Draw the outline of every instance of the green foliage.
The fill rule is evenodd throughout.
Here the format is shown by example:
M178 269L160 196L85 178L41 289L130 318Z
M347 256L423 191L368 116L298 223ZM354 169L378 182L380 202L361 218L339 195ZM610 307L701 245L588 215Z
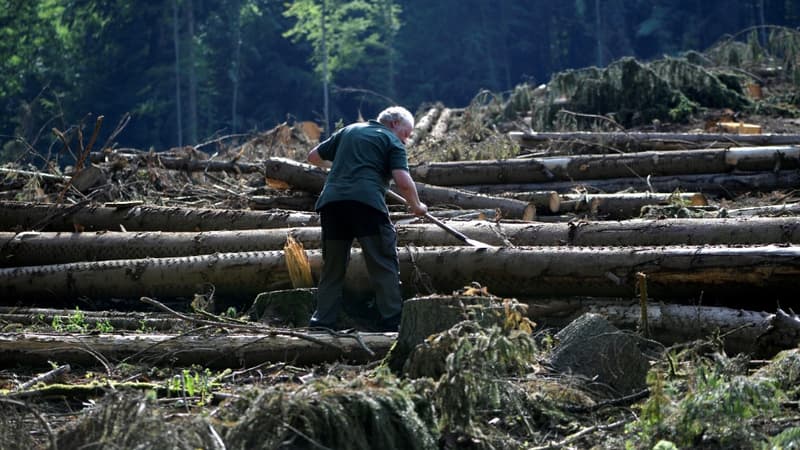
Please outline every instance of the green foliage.
M229 369L221 373L215 375L209 368L204 368L197 366L192 366L191 368L182 370L179 374L174 375L167 386L169 394L174 394L183 397L187 396L192 397L198 396L200 399L198 405L202 406L210 400L214 391L219 387L221 379L229 373Z
M196 129L197 139L244 130L265 130L290 117L308 121L318 114L320 75L352 90L334 89L331 116L348 123L359 115L370 116L391 100L411 107L436 100L452 106L468 104L478 91L506 93L522 82L535 85L566 69L589 66L633 55L642 60L704 48L724 34L748 29L719 41L705 55L709 63L732 66L740 76L758 64L783 68L789 79L800 85L798 18L796 2L765 2L767 27L750 28L759 19L752 2L681 2L629 0L599 2L576 0L569 9L553 1L407 0L326 0L328 74L322 74L321 0L282 2L266 0L157 0L137 3L126 0L7 0L0 2L0 162L40 153L65 165L74 161L47 130L81 124L88 114L105 116L108 124L101 132L100 143L113 131L113 124L128 112L134 116L113 145L161 150L177 145L178 137ZM637 103L638 83L634 79L631 98L620 92L591 104L600 107L606 99L623 102L619 123L644 123L656 113L681 121L694 111L691 102L703 104L692 95L650 98ZM580 126L582 120L557 113L564 106L541 108L532 105L527 91L519 91L506 119L514 119L514 113L534 109L547 130L559 119L566 126ZM787 116L795 115L796 94L775 104L757 105L758 111L778 111ZM582 80L586 94L596 93L604 80ZM577 113L604 115L612 110L588 108ZM736 87L718 77L730 90Z
M478 411L499 409L504 405L514 404L516 394L504 378L522 375L534 362L533 357L537 353L535 343L528 333L515 332L509 333L498 327L493 327L485 332L479 328L466 323L458 328L460 335L446 359L445 370L439 381L436 392L436 403L441 415L441 420L446 428L462 429L472 427L474 420L479 417Z
M100 320L96 322L93 329L87 321L85 313L76 307L74 312L67 317L66 321L60 316L54 316L51 323L52 328L57 332L80 333L86 333L93 331L104 333L114 332L114 328L107 319Z
M338 73L366 62L370 50L387 49L386 43L395 35L399 27L400 6L389 2L370 2L359 0L302 0L288 3L284 15L296 19L296 24L283 34L295 42L306 40L314 50L312 59L316 73L329 81ZM327 55L327 74L323 65ZM325 32L323 40L323 23Z
M796 449L800 447L800 427L791 427L782 431L777 435L769 439L768 448L772 450Z
M416 393L412 385L398 380L386 372L378 372L375 377L360 377L346 381L330 377L319 378L312 382L301 386L276 386L256 393L256 398L231 404L222 412L233 425L226 431L224 438L229 448L268 449L281 448L304 448L391 449L436 449L435 425L431 421L432 414L430 404Z
M85 314L77 306L74 312L67 317L66 323L64 323L60 316L54 316L52 323L52 326L55 331L60 332L84 333L88 332L89 326L85 320Z
M681 361L686 355L672 354L666 357L673 373L668 373L662 368L653 368L647 379L652 393L643 406L638 420L628 427L628 432L633 433L640 446L649 447L659 439L668 439L676 444L679 448L700 446L704 448L756 448L765 440L756 431L754 420L763 421L775 416L779 411L779 402L786 396L772 381L761 377L748 377L738 362L717 354L714 359L694 357Z

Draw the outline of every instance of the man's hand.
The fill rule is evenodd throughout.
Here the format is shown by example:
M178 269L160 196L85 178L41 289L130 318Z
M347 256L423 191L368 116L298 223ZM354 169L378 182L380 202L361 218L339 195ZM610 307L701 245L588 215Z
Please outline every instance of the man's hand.
M421 202L420 202L416 205L409 205L409 208L412 213L416 216L424 216L428 211L427 205Z

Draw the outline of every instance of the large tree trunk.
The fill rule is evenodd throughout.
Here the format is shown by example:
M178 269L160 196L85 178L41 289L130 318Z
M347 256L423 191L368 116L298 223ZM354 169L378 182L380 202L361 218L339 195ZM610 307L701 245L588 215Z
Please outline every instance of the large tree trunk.
M0 205L0 230L27 230L74 231L86 230L119 230L123 228L128 231L151 230L174 231L194 231L272 228L281 228L297 226L319 225L319 218L317 214L282 211L256 212L257 211L201 209L141 205L121 208L92 206L84 204L69 205L41 204L2 201Z
M652 151L635 153L604 155L580 155L523 159L467 161L426 163L412 168L412 176L422 182L444 186L453 186L481 184L532 183L565 180L589 180L637 176L641 177L694 174L723 173L734 170L747 171L770 171L780 169L795 169L800 167L800 146L782 146L778 147L761 147L663 152Z
M633 297L635 293L637 273L647 274L649 294L656 299L700 299L732 306L759 301L790 301L792 292L800 287L800 247L788 246L726 247L684 246L680 247L631 247L627 248L567 247L481 248L464 247L406 248L400 252L401 276L405 295L451 292L474 281L486 286L496 295L523 298L559 296ZM283 252L269 252L225 253L191 257L120 260L0 269L0 299L6 304L28 300L71 304L78 297L101 298L137 298L141 296L183 298L211 291L220 302L247 302L260 292L292 288ZM360 251L354 250L346 281L347 292L358 297L372 295L371 285ZM306 251L315 279L321 266L321 251Z
M682 149L702 147L729 147L733 145L744 146L788 145L800 144L800 135L794 134L780 134L742 135L723 133L641 133L619 132L510 132L509 136L519 142L520 146L528 148L547 147L551 149L556 148L564 152L587 150L594 152L631 151L637 151L643 149Z
M377 360L385 356L395 339L396 333L361 333L360 338L364 346L353 338L334 337L326 334L313 334L320 343L285 335L271 333L267 330L260 334L225 333L176 335L172 334L102 334L98 335L68 334L0 333L0 366L11 367L18 364L35 365L47 365L52 361L93 367L99 365L98 355L109 361L117 362L125 358L131 358L129 362L145 361L152 364L167 363L185 366L198 364L204 367L236 367L251 366L270 361L309 365L343 360L361 363ZM374 354L368 353L365 346Z
M630 190L641 192L673 192L677 190L687 192L698 192L708 195L717 195L727 197L746 192L765 192L784 189L793 189L800 185L800 170L784 170L776 172L735 172L727 174L711 174L681 175L657 177L639 177L569 181L561 181L520 184L491 184L460 186L461 189L490 195L516 191L545 191L550 190L562 193L573 192L578 187L592 193L609 193Z
M800 244L800 224L795 217L778 218L629 220L621 222L608 221L564 223L514 223L479 221L448 221L449 225L473 239L497 246L549 246L554 245L599 246L728 245ZM282 250L289 234L307 249L320 249L321 232L319 226L257 230L211 231L207 232L141 232L63 233L51 232L29 233L0 233L0 266L13 267L102 260L156 258L254 251ZM434 224L397 225L398 247L411 245L430 247L464 244Z

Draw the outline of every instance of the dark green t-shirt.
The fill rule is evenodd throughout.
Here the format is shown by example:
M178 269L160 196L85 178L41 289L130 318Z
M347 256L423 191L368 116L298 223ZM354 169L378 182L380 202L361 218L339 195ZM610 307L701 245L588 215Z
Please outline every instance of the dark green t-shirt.
M321 157L333 163L322 192L316 204L317 211L327 203L345 200L353 200L361 202L381 211L388 212L384 198L392 176L391 171L397 169L409 171L405 147L398 137L387 127L373 119L365 123L356 123L339 130L319 145L318 152Z

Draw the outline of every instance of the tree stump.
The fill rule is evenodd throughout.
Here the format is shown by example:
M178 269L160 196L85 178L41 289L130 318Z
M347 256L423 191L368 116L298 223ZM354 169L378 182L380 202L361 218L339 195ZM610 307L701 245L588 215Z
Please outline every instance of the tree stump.
M636 335L624 332L612 325L602 316L595 314L584 314L561 330L554 336L557 342L550 359L550 364L560 372L578 374L594 381L608 390L609 395L625 395L637 392L646 387L646 376L649 369L649 360L642 351L646 341Z
M300 288L267 292L263 292L256 297L250 310L251 319L272 325L299 327L307 326L315 305L315 288Z
M466 288L465 293L478 293L478 295L461 295L457 293L451 296L434 295L409 299L404 304L399 334L395 345L387 356L386 360L390 368L396 372L401 372L407 360L416 347L424 342L430 336L444 331L465 320L475 320L481 327L502 326L506 318L504 299L487 294L485 289ZM512 300L511 307L516 311L523 310L527 306ZM523 312L520 317L525 317Z

